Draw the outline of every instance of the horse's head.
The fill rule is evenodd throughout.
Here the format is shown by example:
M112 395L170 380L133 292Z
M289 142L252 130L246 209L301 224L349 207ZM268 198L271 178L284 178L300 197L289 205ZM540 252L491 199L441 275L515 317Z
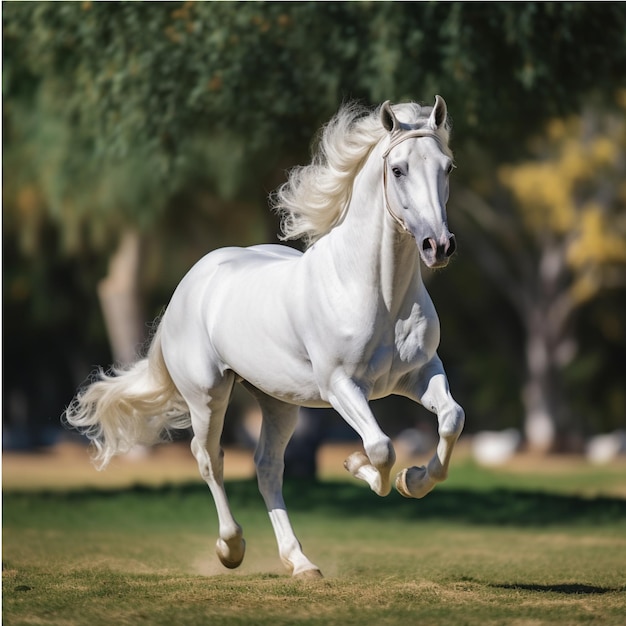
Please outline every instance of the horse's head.
M449 192L449 175L454 166L451 152L447 146L447 108L444 99L436 95L436 102L429 117L416 120L404 119L401 107L395 111L388 101L381 106L381 119L384 127L389 133L389 145L383 156L384 162L384 186L385 204L390 214L402 228L412 235L418 245L421 258L429 268L444 267L456 250L455 237L448 230L446 208Z

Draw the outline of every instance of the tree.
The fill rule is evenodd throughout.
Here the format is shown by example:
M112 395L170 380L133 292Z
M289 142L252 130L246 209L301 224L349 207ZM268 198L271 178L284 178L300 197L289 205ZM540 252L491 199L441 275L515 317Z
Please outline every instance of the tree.
M176 39L167 26L162 34L166 46L158 47L159 37L151 37L173 9L147 14L143 7L65 3L37 3L12 6L5 18L5 37L14 45L5 62L8 90L6 117L10 127L10 147L6 154L25 167L21 176L25 185L37 185L53 218L61 225L62 248L66 254L78 256L88 247L110 256L109 271L97 287L115 361L123 364L131 361L144 340L145 318L142 301L141 268L145 263L146 233L157 228L171 199L202 186L197 171L203 164L211 174L203 186L229 201L235 195L232 171L248 170L247 157L240 148L228 150L227 136L214 138L210 150L200 150L197 137L188 132L181 140L185 147L175 150L168 134L177 130L169 115L151 122L134 98L126 99L131 90L121 92L127 79L137 82L136 72L161 64ZM163 76L154 75L155 85L142 81L141 90L147 85L158 93L147 94L148 102L158 99ZM145 35L143 17L156 17L142 48L137 46L137 35ZM252 241L241 230L239 242ZM207 132L207 124L198 126L202 137ZM112 112L112 101L125 106ZM229 203L216 199L214 203L223 208ZM256 175L263 176L266 171L257 166ZM135 57L146 59L142 68ZM246 205L238 201L239 210Z
M136 270L153 264L146 256L160 228L166 228L170 243L178 226L182 199L192 199L203 210L195 218L185 210L186 226L208 222L233 243L247 243L276 232L276 222L268 217L264 196L282 179L282 168L305 161L310 138L343 100L355 98L374 103L412 99L430 102L435 92L444 95L454 116L455 146L460 160L478 144L482 151L513 163L525 137L550 118L576 112L591 89L605 94L624 83L626 7L619 3L368 3L34 2L3 5L4 169L22 181L6 204L10 211L25 188L33 188L41 198L41 212L59 228L58 249L77 261L96 252L106 257L94 272L101 279L109 265L112 271L102 288L104 310L115 294L125 294L128 328L116 358L125 361L137 342L148 273ZM18 209L13 215L17 232L35 223ZM238 238L235 233L244 223L253 225ZM235 231L220 227L226 220Z
M544 451L569 444L575 432L571 405L567 400L565 371L574 361L578 347L576 320L584 306L606 290L626 287L626 223L624 219L626 159L625 91L617 96L621 107L610 113L591 103L580 116L552 120L547 126L547 133L530 140L530 159L500 167L499 178L511 197L495 199L489 204L467 190L454 201L463 209L463 224L472 235L468 239L482 267L511 303L525 332L526 383L523 392L526 436L531 448Z

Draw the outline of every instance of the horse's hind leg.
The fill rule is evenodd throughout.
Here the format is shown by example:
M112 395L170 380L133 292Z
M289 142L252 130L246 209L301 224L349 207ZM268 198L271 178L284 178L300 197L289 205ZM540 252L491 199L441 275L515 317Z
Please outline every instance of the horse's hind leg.
M250 386L246 385L251 392L257 397L263 414L263 419L260 437L255 456L259 489L264 499L277 540L280 558L294 576L321 578L321 571L304 554L300 544L293 531L287 512L282 492L285 449L294 431L298 415L298 407L290 405L265 395Z
M200 472L210 489L215 503L219 522L219 536L216 546L217 555L224 566L230 568L237 568L244 558L245 546L241 528L232 515L225 491L223 479L223 452L220 442L225 414L234 381L234 375L227 375L221 382L219 386L206 391L198 389L181 391L190 408L194 436L191 443L191 449L197 461Z

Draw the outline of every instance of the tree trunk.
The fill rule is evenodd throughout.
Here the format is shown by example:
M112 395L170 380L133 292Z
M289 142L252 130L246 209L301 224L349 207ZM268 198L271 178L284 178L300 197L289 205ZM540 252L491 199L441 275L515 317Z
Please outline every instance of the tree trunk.
M525 413L524 432L529 450L536 453L545 454L551 452L570 451L577 439L577 432L571 416L570 407L563 391L562 380L562 369L555 358L549 356L543 367L535 367L533 363L534 355L528 355L528 379L523 389L522 398ZM533 338L529 338L529 344L533 344ZM527 349L532 351L532 346Z
M571 419L570 407L563 386L563 370L572 360L576 351L576 341L573 335L570 317L574 309L574 304L568 291L569 283L566 264L566 247L550 241L540 252L540 260L534 286L529 287L528 293L533 295L527 299L522 311L523 320L526 331L526 358L527 380L521 395L525 411L524 431L529 450L543 454L568 448L574 438L574 426Z
M128 230L123 233L118 247L109 262L108 274L98 285L98 294L108 335L113 358L117 365L127 365L135 361L138 351L145 339L145 326L139 286L140 265L142 253L141 235L136 230Z
M525 411L524 432L529 449L533 452L545 454L553 449L556 437L555 406L552 390L548 347L544 337L540 333L534 332L527 338L526 357L528 377L522 393L522 399Z

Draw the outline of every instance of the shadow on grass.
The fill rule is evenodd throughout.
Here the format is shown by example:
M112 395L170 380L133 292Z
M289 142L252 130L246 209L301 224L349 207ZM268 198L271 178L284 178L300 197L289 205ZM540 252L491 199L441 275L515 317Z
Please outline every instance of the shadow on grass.
M626 587L622 586L617 588L596 586L583 584L554 584L548 585L528 584L515 583L511 584L492 584L490 587L511 590L523 590L544 593L555 593L565 595L603 595L609 593L621 593L626 592Z
M330 517L387 519L419 521L442 521L478 525L520 526L575 525L606 525L626 522L626 500L609 497L590 498L512 488L496 488L492 490L459 488L436 489L422 500L407 500L394 491L387 498L380 498L359 483L337 482L309 482L292 480L285 483L284 494L288 510L294 514L312 512ZM206 502L211 500L210 492L204 483L188 483L158 487L139 486L114 490L89 489L63 492L53 491L34 493L4 493L4 504L10 506L11 499L42 499L48 503L123 498L168 505L169 500L174 507L197 506L196 501ZM244 510L264 510L255 479L228 481L226 486L231 506L236 514Z
M314 506L330 515L391 517L397 519L429 521L441 520L480 525L542 526L550 524L605 524L626 521L626 500L604 497L592 498L532 491L514 488L496 488L492 490L474 490L466 488L448 488L435 490L421 500L405 499L394 491L387 498L380 498L361 485L343 484L319 484L300 486L296 483L287 483L285 489L285 498L289 508L294 510L305 510Z

